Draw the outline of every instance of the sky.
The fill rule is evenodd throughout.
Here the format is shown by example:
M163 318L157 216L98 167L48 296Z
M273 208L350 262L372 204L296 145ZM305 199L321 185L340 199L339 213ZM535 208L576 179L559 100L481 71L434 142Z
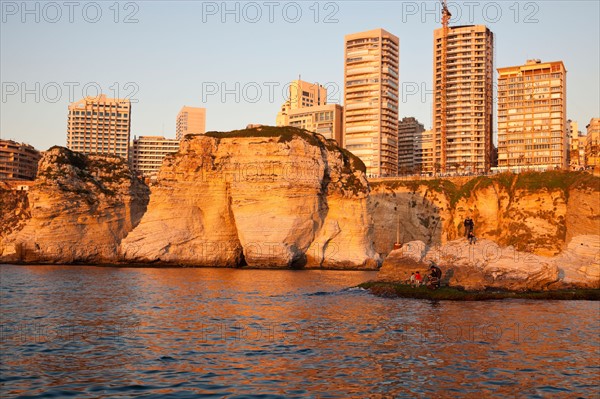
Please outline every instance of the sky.
M414 116L427 127L431 127L433 30L440 27L440 3L436 1L214 1L10 1L0 0L0 78L2 86L0 108L0 138L26 142L41 150L57 145L66 145L68 104L89 95L105 94L109 97L127 97L132 101L131 136L152 135L175 136L175 117L183 105L207 107L207 130L225 131L243 128L250 123L274 125L277 112L285 100L287 84L297 78L326 85L330 103L343 103L343 48L345 35L382 27L400 38L400 117ZM591 117L600 117L600 1L448 1L453 17L451 25L485 24L495 33L495 68L524 64L526 60L563 61L567 70L567 116L578 123L583 133Z

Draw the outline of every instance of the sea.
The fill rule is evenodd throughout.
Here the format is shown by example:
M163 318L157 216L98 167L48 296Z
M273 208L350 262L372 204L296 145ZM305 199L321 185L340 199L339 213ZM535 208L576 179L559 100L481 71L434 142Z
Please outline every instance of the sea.
M23 265L0 265L0 398L446 398L600 398L600 303L591 301L507 300L462 302L379 298L356 286L375 277L375 272L312 270L259 270L212 268L167 268Z

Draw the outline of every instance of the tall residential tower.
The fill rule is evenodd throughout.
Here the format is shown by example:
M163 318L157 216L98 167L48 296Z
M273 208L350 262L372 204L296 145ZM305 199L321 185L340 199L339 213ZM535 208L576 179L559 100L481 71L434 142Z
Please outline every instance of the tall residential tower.
M346 35L345 40L344 95L344 147L359 157L367 166L367 174L375 176L388 176L397 174L398 166L398 99L399 85L398 81L399 47L399 38L382 29Z
M464 171L485 172L490 169L491 161L493 125L493 57L494 39L493 34L485 25L468 25L449 27L446 45L447 53L443 54L444 40L444 28L434 30L434 109L433 122L434 158L435 168L443 172L450 172L461 167Z

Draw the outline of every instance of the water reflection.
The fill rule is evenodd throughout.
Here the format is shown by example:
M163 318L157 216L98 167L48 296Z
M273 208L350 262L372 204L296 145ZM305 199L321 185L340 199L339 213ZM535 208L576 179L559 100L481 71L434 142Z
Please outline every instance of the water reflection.
M1 395L63 396L72 393L79 397L127 397L140 394L172 397L256 395L261 394L288 397L482 397L598 396L599 304L591 302L550 302L505 301L489 302L437 302L414 300L392 300L373 297L359 290L344 289L375 276L369 272L278 271L215 269L154 269L35 266L29 267L0 266L0 297L2 367L0 381Z

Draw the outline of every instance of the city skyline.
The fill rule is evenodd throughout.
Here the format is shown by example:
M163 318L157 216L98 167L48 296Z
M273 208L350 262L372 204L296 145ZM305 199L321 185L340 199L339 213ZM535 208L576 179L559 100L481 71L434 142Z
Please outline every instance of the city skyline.
M94 24L89 6L85 15L77 9L70 24L68 10L62 10L62 19L51 23L55 15L40 5L38 15L25 13L21 10L6 9L6 1L2 6L1 44L2 102L1 138L26 142L43 151L53 145L66 145L66 120L68 103L79 100L99 87L109 97L132 97L131 135L161 135L174 138L176 113L185 104L206 108L210 114L206 131L239 129L250 123L273 124L272 118L284 100L285 85L300 75L305 80L325 84L330 94L329 103L343 104L343 44L345 35L381 27L400 38L400 86L399 117L414 116L429 129L432 123L432 40L434 30L441 27L434 3L410 2L339 2L304 3L284 2L272 13L272 24L266 9L260 10L263 17L255 22L250 5L263 3L232 3L230 11L218 9L221 3L203 2L177 2L167 11L167 3L121 3L118 10L102 3L102 18ZM599 49L598 3L582 2L539 2L532 6L487 2L471 7L461 2L448 4L456 17L451 26L473 23L487 25L496 35L495 68L520 64L531 58L564 62L568 70L567 117L584 125L599 113L599 62ZM555 27L576 24L586 26L588 34ZM126 35L132 43L115 46L110 39ZM297 5L303 16L295 23L293 11ZM93 37L104 38L93 46L84 46ZM494 119L494 141L497 142L497 123ZM92 91L83 94L84 86ZM494 69L494 85L498 74ZM273 36L273 29L282 33ZM189 52L192 44L197 51ZM495 17L494 9L502 14ZM494 100L495 115L498 103Z

